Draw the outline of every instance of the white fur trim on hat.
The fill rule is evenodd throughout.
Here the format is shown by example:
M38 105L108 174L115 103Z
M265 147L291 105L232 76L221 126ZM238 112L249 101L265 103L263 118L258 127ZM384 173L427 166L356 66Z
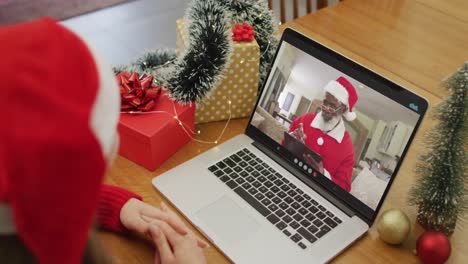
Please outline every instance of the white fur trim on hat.
M338 82L334 80L332 80L325 86L324 90L332 95L337 99L344 104L349 107L349 101L348 103L349 96L347 90Z
M352 121L356 119L357 117L357 116L355 112L351 112L347 111L347 112L343 114L344 118L348 121Z
M98 73L99 83L96 99L92 110L91 123L91 127L100 143L104 156L108 161L110 160L115 148L117 133L117 126L119 118L120 108L120 99L119 88L115 77L111 69L111 66L107 64L95 50L87 43L95 61Z
M344 118L349 121L354 121L352 120L356 119L356 114L353 112L349 112L349 95L345 87L344 87L338 82L334 80L332 80L325 86L324 90L332 95L338 100L347 106L348 110L347 112L343 114Z

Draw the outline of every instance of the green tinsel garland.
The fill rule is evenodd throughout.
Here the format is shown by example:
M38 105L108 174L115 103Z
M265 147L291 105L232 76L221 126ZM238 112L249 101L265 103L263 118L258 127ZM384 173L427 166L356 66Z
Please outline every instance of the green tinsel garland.
M175 62L159 72L164 86L168 88L175 99L182 102L200 101L211 89L220 80L225 69L228 66L231 53L231 28L229 22L229 14L225 8L218 4L218 0L207 0L205 1L193 1L189 7L186 16L188 26L189 38L189 44L184 54L177 58Z
M114 74L118 75L117 74L123 71L133 72L134 71L140 74L142 73L153 74L155 69L176 59L176 54L174 50L158 49L153 51L144 54L140 57L130 66L120 65L113 67Z
M114 72L127 71L134 71L154 75L158 83L168 88L173 98L181 102L188 103L195 101L199 102L204 98L223 76L224 69L228 67L231 54L232 33L231 29L234 24L247 22L255 28L255 38L260 48L260 59L259 88L263 85L276 49L277 43L274 33L276 29L272 13L268 8L267 2L263 0L258 1L220 0L193 0L188 9L186 17L188 23L189 45L184 54L176 58L174 52L166 50L162 51L158 50L145 54L129 67L121 66L114 68Z

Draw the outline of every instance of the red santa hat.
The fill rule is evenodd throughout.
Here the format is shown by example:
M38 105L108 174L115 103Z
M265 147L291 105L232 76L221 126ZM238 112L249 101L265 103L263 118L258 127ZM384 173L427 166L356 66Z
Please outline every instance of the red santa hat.
M334 80L331 81L325 86L324 90L332 95L341 102L346 105L348 109L343 115L345 119L352 122L356 118L356 114L357 113L353 112L353 108L358 99L358 96L355 88L347 79L343 77L339 77L336 81Z
M40 263L81 263L89 231L97 204L98 193L115 142L120 103L119 92L116 81L110 68L76 35L51 19L40 20L0 28L0 48L3 52L0 65L2 93L0 97L0 112L4 113L0 135L0 235L17 234Z

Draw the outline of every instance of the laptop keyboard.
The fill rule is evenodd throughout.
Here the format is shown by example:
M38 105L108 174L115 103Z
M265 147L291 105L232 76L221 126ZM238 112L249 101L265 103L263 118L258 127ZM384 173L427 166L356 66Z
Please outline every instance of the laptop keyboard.
M207 168L211 172L265 217L295 243L303 249L307 249L307 243L303 242L313 243L339 225L342 221L315 200L298 188L291 182L268 165L246 148L245 148Z

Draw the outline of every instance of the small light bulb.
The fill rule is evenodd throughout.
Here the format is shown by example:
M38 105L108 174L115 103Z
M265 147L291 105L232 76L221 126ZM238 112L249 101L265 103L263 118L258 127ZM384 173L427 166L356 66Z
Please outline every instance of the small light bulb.
M177 119L178 119L177 115L172 118Z
M228 104L231 104L231 101L229 99Z
M202 132L199 130L198 129L197 134L200 134Z
M182 122L179 121L179 125L181 125L182 127Z
M218 144L218 141L214 141L215 144Z

